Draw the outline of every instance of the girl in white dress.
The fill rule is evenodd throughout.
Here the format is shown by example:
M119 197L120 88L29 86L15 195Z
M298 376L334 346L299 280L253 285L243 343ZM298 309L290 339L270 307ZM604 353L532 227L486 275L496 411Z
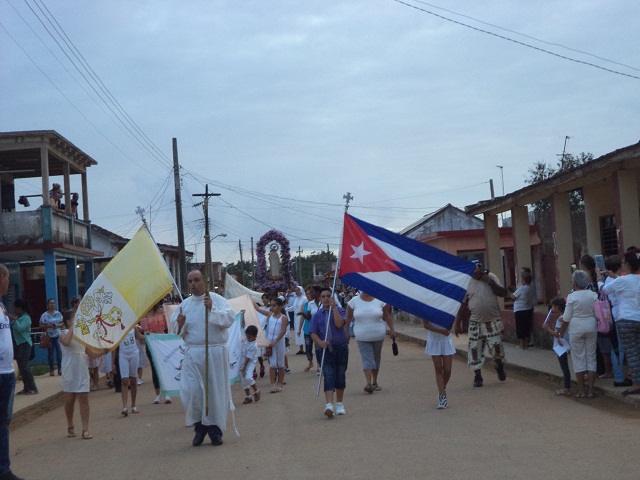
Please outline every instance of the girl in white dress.
M446 387L451 376L453 355L456 353L452 338L451 331L423 319L423 324L425 329L429 330L425 353L431 355L435 370L436 379L439 395L437 409L443 409L447 408L448 404L446 393ZM455 323L451 330L455 331Z
M62 359L62 384L64 396L64 408L68 424L67 437L76 437L73 420L75 400L78 399L80 413L82 425L82 439L93 439L89 429L89 415L90 411L88 398L90 387L89 364L89 358L98 358L106 351L95 351L85 347L74 340L73 335L73 328L68 328L71 324L72 313L69 317L64 319L63 321L68 330L61 332L60 338L61 348L63 352ZM78 307L76 302L74 309Z

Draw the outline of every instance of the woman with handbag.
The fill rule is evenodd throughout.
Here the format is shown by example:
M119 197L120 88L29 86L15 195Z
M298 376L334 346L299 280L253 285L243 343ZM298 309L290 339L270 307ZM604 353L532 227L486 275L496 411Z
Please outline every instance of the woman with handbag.
M594 398L595 396L593 388L597 374L596 350L597 346L597 321L594 304L598 299L598 295L589 288L589 274L582 270L577 270L572 274L573 292L568 295L565 311L562 320L562 325L557 333L557 338L562 338L568 327L571 350L571 356L574 370L576 374L578 391L575 396L579 398ZM585 375L587 380L587 392L584 391L585 381Z
M60 340L60 327L64 321L61 313L55 309L56 305L56 300L52 298L47 301L47 309L42 315L40 319L40 328L45 329L50 342L48 349L48 359L50 370L50 376L54 376L54 355L58 368L58 375L62 375L62 353L59 340Z
M27 303L21 299L14 300L14 313L12 316L12 322L11 327L16 344L16 348L14 354L23 383L24 387L18 394L32 395L39 393L35 383L34 377L28 364L33 346L31 338L31 318L28 313L29 309Z

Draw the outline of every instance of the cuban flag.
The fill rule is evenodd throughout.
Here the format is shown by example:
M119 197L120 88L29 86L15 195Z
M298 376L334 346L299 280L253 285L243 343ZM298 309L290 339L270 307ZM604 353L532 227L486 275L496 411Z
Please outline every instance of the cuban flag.
M466 292L476 265L471 262L441 250L360 220L345 213L343 236L340 258L340 277L345 284L359 289L394 307L441 326L447 329L451 328Z

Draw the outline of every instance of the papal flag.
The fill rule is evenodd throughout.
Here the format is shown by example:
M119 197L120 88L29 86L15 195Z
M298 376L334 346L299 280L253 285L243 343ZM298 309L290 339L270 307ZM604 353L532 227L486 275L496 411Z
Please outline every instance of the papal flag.
M91 348L113 350L142 317L159 301L172 290L172 280L167 267L156 245L144 225L116 256L111 260L91 286L82 299L73 320L74 339Z
M475 265L468 261L426 244L411 239L345 214L343 240L341 248L340 269L340 277L345 284L359 289L394 307L449 329L451 328L471 280Z

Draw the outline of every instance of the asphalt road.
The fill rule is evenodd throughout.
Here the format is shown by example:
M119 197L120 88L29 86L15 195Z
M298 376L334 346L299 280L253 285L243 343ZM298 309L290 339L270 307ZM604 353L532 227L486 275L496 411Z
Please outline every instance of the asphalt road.
M400 342L400 356L392 357L390 341L386 341L379 380L382 391L366 395L358 347L352 341L345 399L347 414L330 420L323 416L324 396L316 397L316 373L304 373L305 356L289 355L292 374L286 376L287 385L281 393L269 394L267 376L258 382L263 395L260 403L242 405L244 394L239 385L233 386L237 428L241 436L235 436L230 418L222 447L211 447L208 438L201 447L191 447L193 431L184 427L183 409L178 399L171 405L151 405L154 396L149 372L145 372L146 383L138 388L140 414L120 417L120 396L105 388L90 394L92 441L66 437L66 421L61 407L28 422L11 433L12 471L27 479L66 480L89 478L137 479L251 479L364 478L503 479L639 479L640 410L602 396L594 400L577 400L553 395L554 385L529 378L510 376L505 383L499 382L492 368L484 368L485 387L472 388L473 374L459 358L454 359L452 379L448 387L449 409L436 410L437 395L431 359L414 343ZM79 414L76 408L76 431L81 433Z

